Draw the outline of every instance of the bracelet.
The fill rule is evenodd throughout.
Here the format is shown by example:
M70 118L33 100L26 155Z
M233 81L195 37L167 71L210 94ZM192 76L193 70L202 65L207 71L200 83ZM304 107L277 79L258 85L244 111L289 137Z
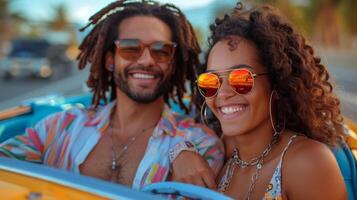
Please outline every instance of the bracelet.
M170 149L169 152L169 157L170 163L174 163L173 162L176 158L182 151L186 151L197 152L197 151L193 143L189 141L184 141L175 145L174 148Z

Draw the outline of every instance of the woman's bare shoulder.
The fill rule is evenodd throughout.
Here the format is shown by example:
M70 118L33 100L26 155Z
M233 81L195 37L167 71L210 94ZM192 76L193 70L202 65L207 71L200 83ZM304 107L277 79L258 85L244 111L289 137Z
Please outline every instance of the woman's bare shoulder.
M318 141L311 139L308 138L304 136L298 135L289 148L286 154L286 158L285 159L289 160L289 163L293 163L301 167L316 167L321 164L323 163L320 162L331 162L335 161L334 155L328 146Z
M342 176L335 158L332 152L328 146L315 140L313 140L303 136L298 136L292 144L284 157L283 168L283 181L284 189L288 196L293 197L297 197L300 195L305 195L299 197L305 197L302 199L344 199L345 195L347 195Z

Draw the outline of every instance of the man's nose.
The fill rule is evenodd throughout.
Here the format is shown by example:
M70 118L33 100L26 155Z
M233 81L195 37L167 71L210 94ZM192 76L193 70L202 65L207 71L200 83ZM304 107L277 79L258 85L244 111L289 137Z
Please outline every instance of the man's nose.
M144 48L143 52L142 53L137 62L138 62L138 64L146 65L150 65L155 64L155 61L151 54L149 49L148 48Z

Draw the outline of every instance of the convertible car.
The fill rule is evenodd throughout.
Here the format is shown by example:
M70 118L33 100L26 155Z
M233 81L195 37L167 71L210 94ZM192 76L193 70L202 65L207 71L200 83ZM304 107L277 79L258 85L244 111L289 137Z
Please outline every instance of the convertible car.
M0 199L29 199L33 200L52 199L76 199L80 200L85 199L150 199L172 199L173 195L178 198L184 197L190 199L220 199L225 200L229 198L217 192L204 188L187 184L173 182L169 182L152 184L146 187L141 191L133 190L127 187L90 177L80 175L46 166L31 163L3 157L0 157ZM53 95L41 98L28 100L16 107L5 110L0 112L0 142L24 132L26 128L32 126L41 119L52 113L68 109L74 106L83 107L89 107L91 100L90 94L67 98L59 95ZM173 103L171 108L179 112L183 113L176 104Z
M74 200L97 200L106 199L139 200L168 199L168 195L174 195L177 197L183 197L191 199L210 199L228 200L231 199L217 192L200 187L187 184L171 182L157 183L147 186L141 191L133 190L127 187L105 181L60 170L42 165L6 158L0 158L0 195L1 199L12 200L52 200L57 199L61 200L65 199Z
M12 159L6 158L0 158L0 193L1 199L29 199L33 200L48 199L166 199L170 196L174 196L181 200L184 197L190 199L207 199L224 200L229 198L217 192L200 187L182 183L168 182L156 183L145 187L142 191L138 191L119 185L89 177L79 175L45 166ZM91 94L84 95L66 98L60 95L55 95L29 100L16 107L5 110L0 112L0 142L19 134L23 133L26 128L32 126L37 122L46 116L52 113L68 109L74 106L85 107L89 107L91 102ZM332 150L336 157L345 180L348 191L349 199L357 199L357 171L356 166L357 146L356 123L347 120L346 133L348 136L347 142ZM183 113L176 104L172 102L172 107L176 112Z

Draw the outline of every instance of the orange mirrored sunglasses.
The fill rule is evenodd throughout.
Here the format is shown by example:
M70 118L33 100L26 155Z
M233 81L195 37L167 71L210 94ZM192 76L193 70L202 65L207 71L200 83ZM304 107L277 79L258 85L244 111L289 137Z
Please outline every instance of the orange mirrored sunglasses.
M200 92L204 97L209 98L214 97L217 93L222 83L221 77L223 76L219 74L228 74L228 81L230 86L232 90L238 94L244 95L249 93L253 89L254 83L254 78L263 75L267 75L270 73L264 73L256 74L252 73L249 69L240 67L240 68L225 70L216 71L208 72L200 74L196 81Z
M145 44L138 39L120 39L115 41L115 44L117 48L119 55L123 58L130 61L134 61L138 60L146 48L148 48L151 56L157 63L168 63L171 61L174 56L176 47L176 43L170 42L160 41L156 41L149 44Z

